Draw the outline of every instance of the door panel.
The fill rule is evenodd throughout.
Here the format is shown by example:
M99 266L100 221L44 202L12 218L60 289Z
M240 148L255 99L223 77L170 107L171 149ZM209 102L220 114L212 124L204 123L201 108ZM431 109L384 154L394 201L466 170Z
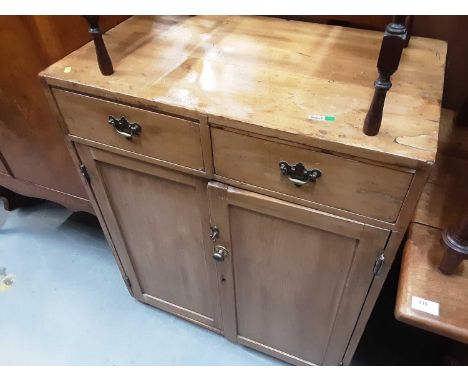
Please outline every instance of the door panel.
M79 155L86 166L91 179L91 186L97 197L98 202L125 271L132 281L132 289L136 297L145 302L214 328L218 326L219 314L215 269L211 260L207 261L210 251L206 241L208 237L208 209L206 199L206 181L131 159L125 158L93 148L77 145Z
M223 318L224 330L230 338L293 363L338 364L341 360L373 276L372 270L375 259L384 246L389 231L379 229L257 194L210 182L209 193L212 225L218 225L220 234L216 244L225 246L230 253L230 258L218 264L219 277L224 281L220 284L223 297Z
M328 339L334 323L330 318L335 315L357 244L356 240L264 214L232 206L230 211L231 225L231 234L235 279L235 289L238 325L238 335L267 345L290 354L297 354L307 360L320 360L326 349Z

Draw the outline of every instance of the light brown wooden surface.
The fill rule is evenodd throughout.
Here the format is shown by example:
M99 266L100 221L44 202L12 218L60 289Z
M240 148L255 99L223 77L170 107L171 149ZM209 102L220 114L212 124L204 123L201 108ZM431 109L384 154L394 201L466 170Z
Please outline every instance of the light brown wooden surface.
M396 317L403 322L464 342L468 344L468 295L464 292L468 286L468 274L465 261L462 263L454 275L448 276L441 273L438 268L444 249L441 243L442 231L459 220L468 207L468 128L454 125L453 121L455 113L449 110L443 110L440 132L439 151L433 172L424 188L408 233L408 238L404 248L395 313ZM411 308L411 296L420 297L440 304L440 316L434 316Z
M398 293L395 312L397 319L416 326L451 338L468 344L468 296L466 292L468 284L468 268L465 261L454 274L449 276L443 274L437 269L443 254L443 248L441 242L441 230L419 224L413 223L410 227L402 261ZM412 295L440 304L438 317L412 308L411 303Z
M132 290L136 297L145 302L213 328L219 327L218 299L214 267L207 241L208 235L208 211L206 197L206 182L196 178L84 146L78 146L79 154L89 173L93 190L97 195L101 211L110 229L110 233L115 244L126 273L131 278Z
M411 182L413 174L379 166L372 165L345 158L269 141L263 138L257 138L215 128L211 131L212 139L215 174L223 177L308 200L390 222L396 221ZM321 170L322 176L314 183L309 183L301 187L296 187L286 176L282 175L279 166L280 160L286 160L289 164L294 165L301 161L307 169L317 168Z
M60 90L55 90L54 94L66 124L69 134L88 139L140 154L153 157L184 166L204 171L204 167L200 136L200 128L198 123L178 118L97 99ZM140 134L128 139L118 134L108 122L108 117L111 115L119 119L123 116L130 122L137 122L141 127Z
M133 17L108 33L105 39L114 62L115 75L103 77L98 71L92 45L88 44L47 69L44 73L49 84L67 87L105 97L112 93L117 99L163 108L170 112L207 114L210 121L225 124L235 121L241 122L246 129L324 148L381 160L410 165L435 159L446 50L445 42L415 37L403 54L399 70L393 78L393 86L387 98L381 132L376 138L362 135L361 129L372 95L376 71L375 67L382 36L377 32L260 17L242 17L234 16L158 17L140 16ZM308 114L334 115L336 122L309 121ZM72 67L71 73L64 73L65 67Z
M342 358L373 276L372 270L375 259L383 248L388 235L387 231L342 219L310 209L216 183L210 183L211 222L220 228L220 239L216 242L230 249L230 259L217 267L221 276L232 281L221 283L221 288L235 288L234 292L226 291L235 307L229 308L229 312L236 312L236 325L235 329L238 341L293 363L338 364Z

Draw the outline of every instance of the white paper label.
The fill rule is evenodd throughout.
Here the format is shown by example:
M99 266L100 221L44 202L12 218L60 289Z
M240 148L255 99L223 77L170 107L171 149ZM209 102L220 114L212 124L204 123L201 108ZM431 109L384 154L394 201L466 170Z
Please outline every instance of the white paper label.
M335 116L329 115L311 114L306 117L310 120L321 121L335 121Z
M439 303L424 299L419 297L413 296L412 295L411 307L416 310L422 311L428 313L432 315L439 316Z

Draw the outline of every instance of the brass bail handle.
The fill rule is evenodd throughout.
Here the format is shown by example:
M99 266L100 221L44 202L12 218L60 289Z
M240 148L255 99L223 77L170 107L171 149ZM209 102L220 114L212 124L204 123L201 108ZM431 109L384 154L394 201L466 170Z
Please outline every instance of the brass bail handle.
M288 180L292 182L296 187L300 187L308 183L315 183L317 179L321 177L322 173L319 169L314 168L312 169L308 169L300 162L295 165L291 165L285 161L280 161L279 164L280 170L282 174L288 177Z
M117 133L130 140L136 135L139 135L142 129L138 123L130 123L125 117L121 117L120 119L113 117L111 114L108 118L108 122L114 129Z

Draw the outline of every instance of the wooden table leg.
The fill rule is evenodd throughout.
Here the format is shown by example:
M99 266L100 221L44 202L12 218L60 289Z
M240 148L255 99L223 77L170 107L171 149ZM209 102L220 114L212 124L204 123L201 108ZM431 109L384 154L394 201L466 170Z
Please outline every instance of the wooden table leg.
M17 193L6 188L0 185L0 208L2 207L1 203L3 203L3 208L8 211L12 211L18 208L35 205L42 200L37 198L32 197L28 197Z
M407 31L404 48L408 47L412 32L413 26L414 16L406 16L405 19L405 23ZM398 17L400 16L395 16Z
M468 97L467 97L464 102L458 113L455 121L456 125L461 126L468 126Z
M15 209L16 205L16 199L17 194L12 191L1 186L0 187L0 199L3 203L3 208L8 211Z
M468 211L458 224L444 231L442 238L445 248L445 252L442 260L439 266L439 270L443 273L448 275L452 274L462 261L468 259Z

